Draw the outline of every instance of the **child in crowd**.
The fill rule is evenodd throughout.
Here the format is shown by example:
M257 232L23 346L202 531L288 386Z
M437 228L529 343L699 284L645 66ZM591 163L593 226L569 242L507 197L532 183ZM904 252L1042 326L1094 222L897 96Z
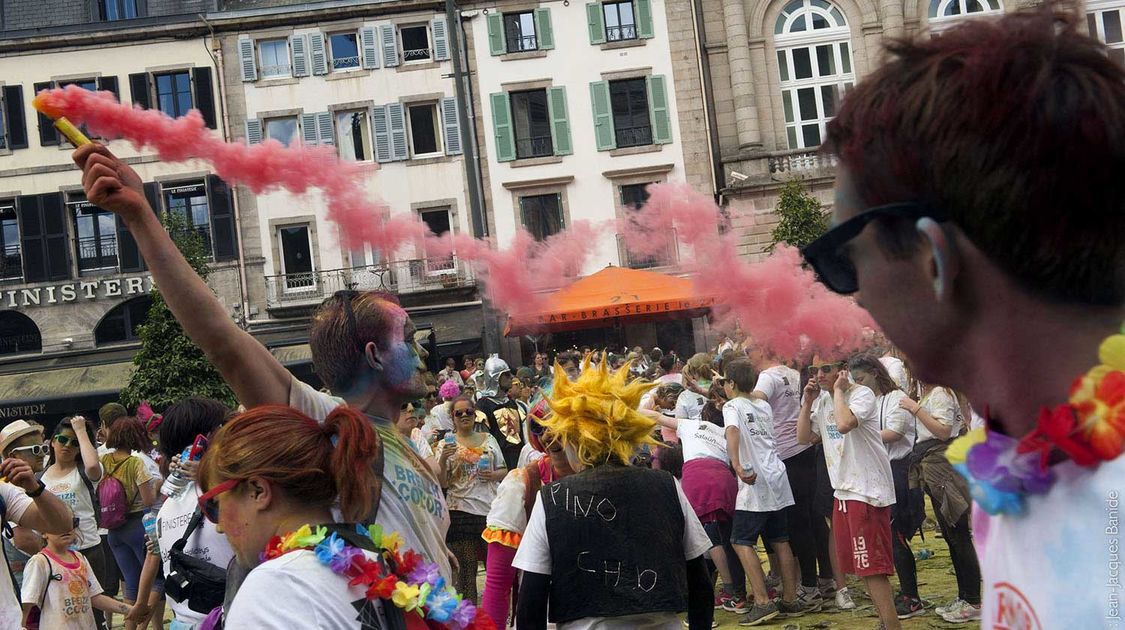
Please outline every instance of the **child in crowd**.
M77 540L78 519L75 517L73 530L60 535L45 534L46 547L28 561L24 570L21 600L24 612L23 628L30 630L95 630L94 609L126 615L131 611L131 606L105 595L86 558L79 552L72 549Z
M797 616L803 614L805 606L796 600L797 567L790 546L785 508L795 504L786 471L775 446L772 411L768 402L750 396L759 376L748 359L736 359L725 366L724 386L729 400L724 406L723 411L727 448L735 473L740 479L731 541L750 580L754 601L740 625L757 625L780 615ZM769 596L761 563L754 546L759 537L776 552L782 575L783 593L781 601L775 604Z

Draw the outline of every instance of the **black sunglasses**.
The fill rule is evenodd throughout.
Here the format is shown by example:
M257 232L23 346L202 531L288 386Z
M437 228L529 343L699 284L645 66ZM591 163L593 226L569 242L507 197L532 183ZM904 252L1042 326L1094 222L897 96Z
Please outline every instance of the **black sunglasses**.
M834 292L841 294L853 294L859 289L855 268L845 246L862 232L865 227L873 221L887 217L895 217L905 219L916 219L927 217L939 222L945 221L949 218L931 206L914 202L900 202L870 208L834 227L804 248L802 254L807 263L815 270L821 282Z
M826 374L830 373L834 369L843 369L843 363L828 363L830 364L814 365L808 366L807 371L810 376L815 376L819 370L820 373Z

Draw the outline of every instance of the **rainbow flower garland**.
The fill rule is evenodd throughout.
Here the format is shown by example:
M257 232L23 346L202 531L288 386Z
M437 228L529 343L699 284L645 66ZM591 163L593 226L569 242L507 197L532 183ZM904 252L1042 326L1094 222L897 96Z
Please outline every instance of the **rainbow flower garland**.
M954 441L947 450L946 456L956 470L968 480L975 502L990 514L1022 514L1025 510L1025 495L1046 494L1056 479L1048 464L1051 454L1056 448L1080 466L1092 468L1105 461L1116 459L1125 449L1125 326L1122 333L1110 336L1099 347L1099 364L1075 380L1071 387L1068 402L1053 409L1042 408L1036 428L1019 440L985 429L977 429Z
M362 536L370 538L378 552L378 559L369 559L361 549L349 545L333 531L330 535L325 527L319 526L314 530L307 524L285 536L273 536L261 556L263 562L300 549L312 550L318 560L337 574L349 578L348 586L366 586L365 597L369 600L388 600L406 613L414 612L431 627L455 630L496 630L490 617L447 585L435 563L423 561L422 556L411 549L400 553L403 541L397 531L384 534L382 527L376 524L368 528L358 523L355 530Z

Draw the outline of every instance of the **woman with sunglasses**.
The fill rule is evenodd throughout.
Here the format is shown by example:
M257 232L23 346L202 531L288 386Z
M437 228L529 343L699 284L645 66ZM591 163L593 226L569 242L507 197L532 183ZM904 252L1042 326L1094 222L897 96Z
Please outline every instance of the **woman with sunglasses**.
M430 465L436 475L438 471L437 461L432 448L424 436L424 431L419 427L421 420L420 415L421 409L415 406L415 403L405 403L401 407L398 417L395 422L395 427L406 443L410 445L418 455Z
M101 457L101 464L107 477L112 477L121 483L124 490L126 505L126 519L124 523L108 531L108 542L125 585L124 600L131 605L135 603L141 571L147 554L144 543L145 534L142 519L144 513L155 502L157 490L153 483L154 477L140 458L133 451L145 451L150 443L144 426L137 418L128 416L116 419L110 427L106 445L112 450ZM127 628L135 627L131 622L127 622Z
M401 533L374 527L370 530L354 524L369 514L375 501L381 445L377 432L363 415L347 406L336 407L321 424L292 407L267 405L236 416L219 430L200 464L199 479L204 492L198 499L201 511L227 537L241 566L252 567L230 606L223 625L236 629L330 628L334 630L406 627L403 608L417 604L420 613L441 621L452 621L459 614L472 620L477 613L436 582L439 574L436 564L419 561L415 552L401 547ZM333 517L335 505L345 522Z
M104 584L109 578L106 555L107 551L98 532L98 516L95 509L96 487L104 474L95 445L93 428L83 416L74 416L62 420L56 427L51 440L47 466L41 478L47 489L69 506L78 522L74 532L76 549L86 558L99 582ZM103 622L104 612L95 609L94 616L99 628Z
M503 453L497 440L488 431L477 431L478 413L472 401L463 396L454 400L452 407L454 432L445 436L439 459L439 480L446 490L451 522L446 541L459 564L455 587L466 597L475 602L477 598L476 578L478 562L484 560L485 545L480 536L486 526L486 518L500 482L508 474Z

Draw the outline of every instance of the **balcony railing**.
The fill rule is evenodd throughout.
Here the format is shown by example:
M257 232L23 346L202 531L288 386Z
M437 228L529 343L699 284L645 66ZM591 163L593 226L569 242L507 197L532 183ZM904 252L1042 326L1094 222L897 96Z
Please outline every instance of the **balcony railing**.
M404 62L428 59L431 57L431 52L429 48L423 48L419 49L403 49L403 58Z
M516 138L516 155L518 159L544 157L553 155L554 149L551 135L526 138Z
M263 78L272 78L287 77L291 76L291 69L289 64L282 65L263 65L261 68L261 73Z
M631 40L637 38L636 29L636 25L623 25L619 26L606 26L606 40L612 42L612 41Z
M822 153L817 149L798 149L770 154L768 158L769 170L771 174L784 174L788 173L801 174L810 174L820 170L834 169L837 163L836 155Z
M351 69L360 67L360 56L349 56L347 57L332 57L332 70L338 70Z
M78 267L80 271L89 271L114 268L118 265L116 236L112 234L103 234L100 238L94 237L84 237L75 239L78 256Z
M398 294L417 293L437 290L475 286L475 278L471 267L464 261L454 258L441 259L416 259L384 262L376 265L353 268L266 276L267 306L273 308L292 306L307 306L317 304L339 290L380 290Z
M535 34L529 35L512 35L507 37L507 52L512 53L538 50L537 38Z
M678 263L678 241L674 228L669 241L663 250L653 255L645 256L629 251L623 235L617 235L619 256L622 266L633 269L646 269L658 267L672 266Z
M622 148L638 146L644 146L652 144L652 130L650 126L643 126L628 128L615 128L616 144L617 148Z

